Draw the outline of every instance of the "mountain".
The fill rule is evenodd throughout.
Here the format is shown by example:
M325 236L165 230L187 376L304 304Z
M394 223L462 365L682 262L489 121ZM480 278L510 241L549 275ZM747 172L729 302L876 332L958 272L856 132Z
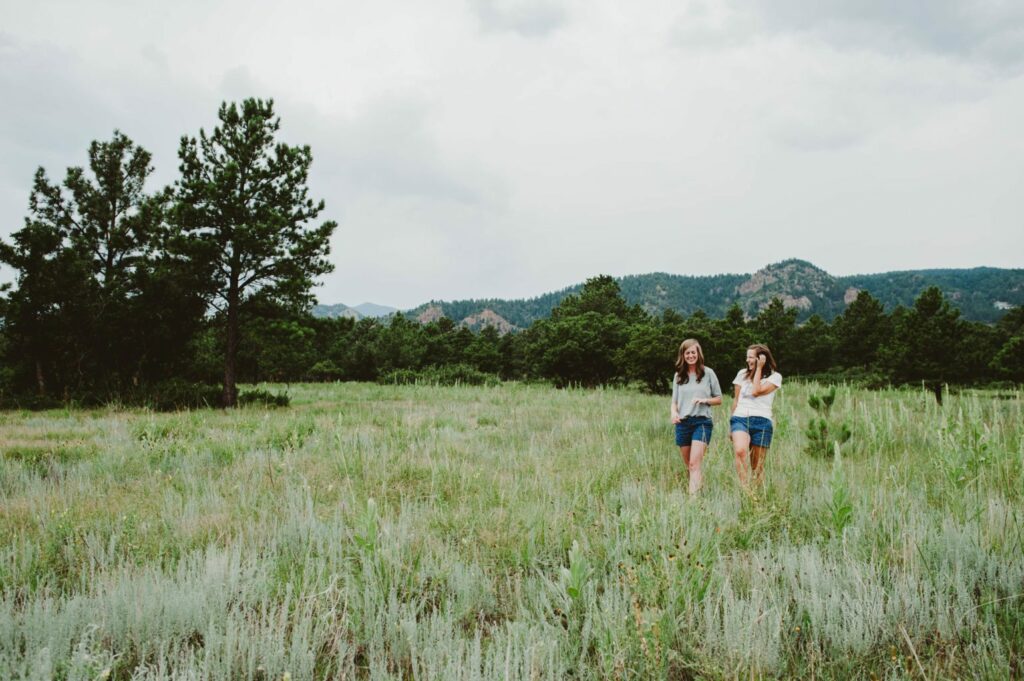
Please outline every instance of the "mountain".
M641 305L650 314L660 314L668 308L688 316L700 308L713 317L722 317L734 302L752 317L774 297L779 297L787 306L799 309L798 319L803 321L815 313L830 321L842 312L861 290L867 290L890 310L898 305L911 306L918 295L928 286L937 285L968 321L995 322L1011 307L1024 306L1024 269L987 268L915 270L836 277L806 261L793 259L770 265L752 274L724 274L708 276L695 276L660 273L626 276L617 280L628 303ZM563 298L578 291L581 284L533 298L516 300L488 299L430 302L404 313L411 318L435 319L445 317L474 327L474 316L486 312L517 328L525 328L535 321L546 317Z
M342 304L325 305L321 304L317 304L313 306L312 313L313 317L326 318L341 318L346 317L358 320L365 316L357 310Z
M342 304L325 305L321 304L314 305L312 312L313 317L328 318L348 317L357 320L367 317L376 318L389 316L400 311L396 308L390 307L367 302L353 307Z
M352 308L365 317L374 317L376 318L389 316L399 311L397 308L366 302Z

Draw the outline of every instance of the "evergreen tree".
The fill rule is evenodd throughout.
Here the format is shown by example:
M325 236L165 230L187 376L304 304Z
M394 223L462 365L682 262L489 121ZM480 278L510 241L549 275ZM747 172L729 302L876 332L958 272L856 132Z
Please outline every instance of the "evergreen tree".
M719 372L722 380L731 379L735 371L745 366L746 348L754 342L754 334L740 306L734 303L727 311L723 319L713 320L708 340L713 348L713 355L706 347L705 356L709 364ZM711 356L715 358L712 363Z
M606 384L624 378L622 351L628 337L629 323L643 320L644 314L638 307L629 307L625 302L614 279L607 275L588 279L579 295L568 296L552 313L550 319L535 323L527 332L527 359L533 370L543 377L552 379L559 387L574 384L589 386Z
M502 359L500 351L500 336L497 329L491 325L486 325L475 335L466 350L465 358L467 363L480 371L497 374L502 370Z
M788 358L787 371L792 374L803 374L823 372L832 367L835 359L835 339L830 326L819 316L814 314L806 322L795 329L791 339L792 347L787 354Z
M653 318L646 321L636 323L629 327L628 339L623 352L623 364L627 379L641 382L647 391L653 393L667 393L670 389L670 380L673 374L673 367L681 340L677 327Z
M835 365L845 367L874 367L878 362L881 349L889 343L892 333L892 321L885 313L882 303L866 291L860 291L856 298L836 320L834 326L838 356Z
M62 185L51 182L41 167L35 175L25 227L13 236L13 244L0 247L0 259L18 270L18 288L12 292L6 323L11 348L19 353L23 388L28 364L38 393L44 394L48 385L68 397L99 399L123 393L140 383L159 380L181 370L187 344L201 323L203 308L188 267L162 255L168 233L164 220L167 191L147 194L144 186L152 171L150 154L117 130L109 142L93 142L88 149L89 168L69 167Z
M177 242L181 252L209 265L211 304L223 312L224 354L223 405L234 406L237 398L236 369L243 302L254 294L299 307L307 306L314 278L333 269L327 259L329 240L336 225L332 220L311 226L325 206L308 198L307 177L313 157L308 146L291 146L275 141L281 122L274 114L272 100L247 99L240 105L224 103L218 113L220 123L209 136L201 129L198 138L182 137L179 152L181 176L178 182L176 220L185 237Z
M799 352L793 343L796 320L799 312L798 308L786 308L781 299L776 297L771 300L769 304L760 311L750 326L756 342L768 345L780 367L784 367L789 370L788 362Z
M997 341L999 345L989 364L989 369L993 375L1020 383L1024 383L1024 307L1018 307L1007 311L997 323L995 329Z
M899 310L894 315L894 339L886 354L885 361L897 381L910 383L921 382L934 391L937 400L941 405L943 384L964 379L969 377L964 360L962 344L966 330L958 309L951 306L938 287L929 287L915 300L914 307L905 311Z

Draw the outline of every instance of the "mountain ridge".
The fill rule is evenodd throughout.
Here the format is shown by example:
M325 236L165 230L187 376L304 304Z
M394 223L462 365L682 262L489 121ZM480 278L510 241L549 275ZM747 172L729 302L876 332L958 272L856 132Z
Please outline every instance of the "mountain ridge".
M722 317L732 304L739 304L745 315L753 317L776 296L787 306L798 309L798 320L803 321L816 313L828 322L839 315L861 290L867 290L889 310L899 305L909 306L927 286L938 286L967 320L992 323L1000 318L1008 308L1024 306L1024 270L987 267L907 270L837 277L805 260L787 259L764 267L751 274L686 275L657 272L616 278L626 302L640 305L647 313L659 315L670 309L687 316L700 309L714 317ZM532 322L546 317L562 299L580 290L584 284L580 283L532 298L514 299L467 299L451 301L433 300L402 313L407 317L424 321L446 317L471 328L494 324L505 330L528 327Z

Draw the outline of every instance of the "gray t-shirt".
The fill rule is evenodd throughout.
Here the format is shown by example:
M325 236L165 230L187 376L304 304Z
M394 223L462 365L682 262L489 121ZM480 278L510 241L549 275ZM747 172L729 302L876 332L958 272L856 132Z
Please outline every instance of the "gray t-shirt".
M676 407L680 418L691 416L697 416L712 417L712 411L710 405L702 404L694 404L693 399L698 398L706 398L721 397L722 394L718 378L712 369L704 367L704 376L699 383L692 377L684 384L678 383L678 373L673 378L673 393L672 400Z

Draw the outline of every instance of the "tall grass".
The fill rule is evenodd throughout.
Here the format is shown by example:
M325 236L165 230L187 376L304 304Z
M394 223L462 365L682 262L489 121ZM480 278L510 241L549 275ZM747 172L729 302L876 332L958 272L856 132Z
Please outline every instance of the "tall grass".
M788 385L776 401L777 426L764 488L752 495L738 487L727 437L727 407L719 408L700 499L687 499L684 469L673 444L666 400L624 390L560 391L537 386L455 387L346 384L290 386L291 409L160 413L113 410L0 414L0 678L25 679L349 679L839 678L1006 678L1024 675L1024 394L961 393L937 408L930 393L841 390L832 411L850 424L854 435L833 461L804 454L808 394L821 386Z

